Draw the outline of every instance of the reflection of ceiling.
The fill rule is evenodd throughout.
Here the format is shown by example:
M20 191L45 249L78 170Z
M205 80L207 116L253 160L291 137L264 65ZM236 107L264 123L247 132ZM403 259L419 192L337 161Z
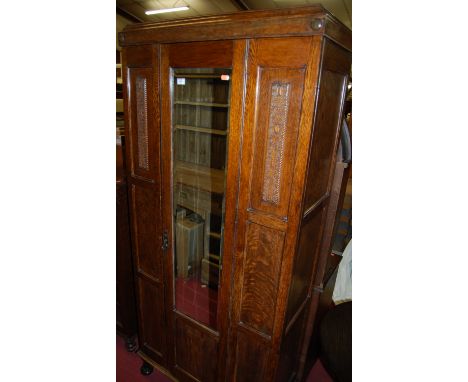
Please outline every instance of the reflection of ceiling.
M215 14L230 13L244 10L247 8L251 10L280 8L309 5L320 3L328 10L347 26L351 29L351 6L352 0L312 0L116 0L117 6L122 11L142 21L158 21ZM147 16L144 12L149 10L176 7L188 5L190 9L185 11L162 14Z

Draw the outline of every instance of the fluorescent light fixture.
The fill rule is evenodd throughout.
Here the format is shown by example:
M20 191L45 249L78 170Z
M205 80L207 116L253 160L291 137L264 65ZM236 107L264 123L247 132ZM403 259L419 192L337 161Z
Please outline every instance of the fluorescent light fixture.
M145 14L147 15L151 15L165 13L181 11L190 9L189 8L188 6L183 6L181 7L169 8L163 9L146 11Z

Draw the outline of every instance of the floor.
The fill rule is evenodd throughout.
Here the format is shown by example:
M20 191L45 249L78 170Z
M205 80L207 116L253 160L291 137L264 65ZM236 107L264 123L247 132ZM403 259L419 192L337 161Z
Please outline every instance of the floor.
M171 379L170 379L155 369L153 373L149 376L144 376L140 374L140 369L142 362L140 358L134 353L128 352L125 347L124 340L119 336L117 336L116 354L117 368L116 382L171 382ZM333 382L333 381L324 369L319 360L312 369L306 381L307 382Z
M217 327L217 317L218 291L205 285L195 279L187 279L177 278L175 287L176 291L176 306L179 311L202 323L215 330Z

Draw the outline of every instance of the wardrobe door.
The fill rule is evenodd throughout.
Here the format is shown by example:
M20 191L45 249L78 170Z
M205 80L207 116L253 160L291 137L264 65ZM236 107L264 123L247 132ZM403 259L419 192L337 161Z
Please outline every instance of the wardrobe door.
M242 57L244 44L230 41L173 44L162 47L161 87L162 101L162 135L164 228L167 234L168 244L166 264L167 282L167 306L173 351L170 356L173 373L181 380L215 382L223 372L227 322L227 309L230 285L230 263L237 180L238 127L239 113L233 113L240 105L239 98L242 94L242 58L233 64L233 55Z
M162 243L161 212L160 130L159 107L159 46L145 45L125 48L123 52L125 90L127 93L125 98L126 122L128 129L129 144L127 146L126 156L129 162L129 171L128 175L135 276L135 285L138 305L139 337L140 350L150 358L164 366L166 355L166 335L164 301L164 278L162 258L163 254Z

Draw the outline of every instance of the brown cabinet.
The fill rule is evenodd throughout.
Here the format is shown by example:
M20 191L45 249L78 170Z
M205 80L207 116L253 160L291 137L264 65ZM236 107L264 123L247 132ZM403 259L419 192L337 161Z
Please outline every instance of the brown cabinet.
M330 250L334 221L329 210L342 110L351 61L351 32L320 6L252 12L128 26L119 36L123 52L123 82L128 142L127 150L129 194L139 331L140 356L145 361L141 372L149 373L153 365L182 381L290 381L303 379L305 359L313 327L314 311L323 286L319 267Z

